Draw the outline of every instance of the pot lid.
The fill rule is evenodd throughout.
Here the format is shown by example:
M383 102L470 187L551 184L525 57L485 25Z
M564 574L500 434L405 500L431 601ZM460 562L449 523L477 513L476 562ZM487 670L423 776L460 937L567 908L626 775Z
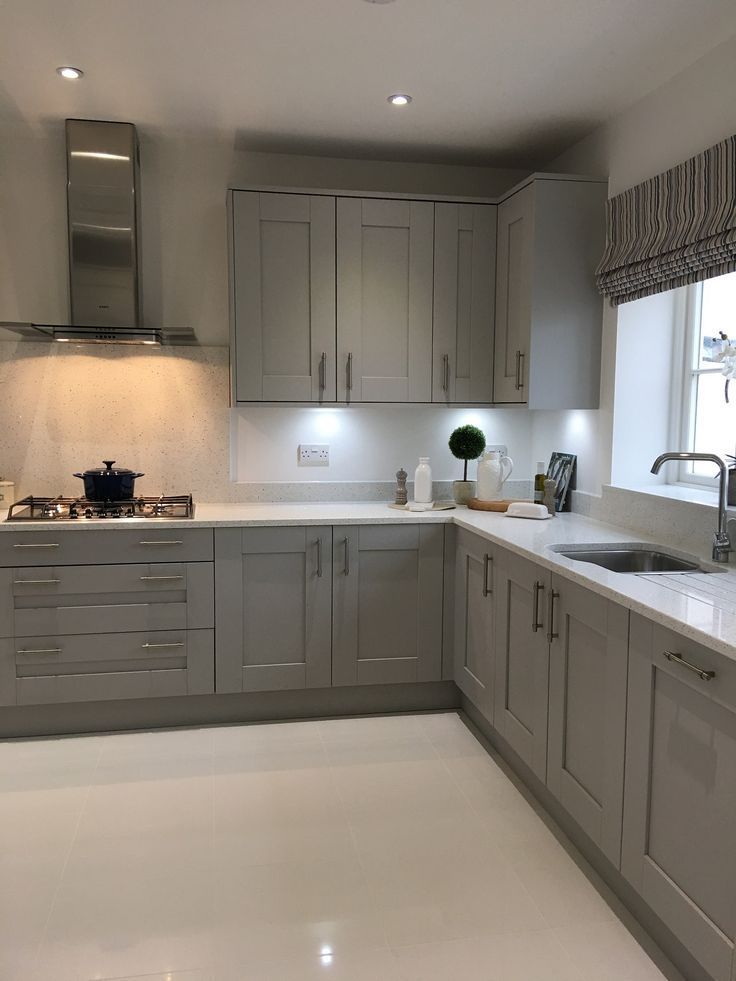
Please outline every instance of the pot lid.
M133 474L134 472L126 468L113 468L115 460L104 460L105 468L99 468L89 469L84 471L84 476L95 476L99 475L114 476L120 476ZM141 474L135 473L133 476L142 476Z

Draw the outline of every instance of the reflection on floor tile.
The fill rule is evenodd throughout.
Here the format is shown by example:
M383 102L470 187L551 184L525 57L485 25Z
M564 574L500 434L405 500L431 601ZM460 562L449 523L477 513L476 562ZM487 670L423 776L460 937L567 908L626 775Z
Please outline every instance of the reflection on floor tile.
M447 713L6 742L0 745L0 973L3 981L402 981L464 978L486 981L654 981L664 977L554 836L548 823L454 713Z

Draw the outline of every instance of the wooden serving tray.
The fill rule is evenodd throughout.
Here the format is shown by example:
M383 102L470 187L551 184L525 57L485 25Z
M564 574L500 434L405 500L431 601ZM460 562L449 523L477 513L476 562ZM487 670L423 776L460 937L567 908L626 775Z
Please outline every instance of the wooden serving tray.
M482 511L505 512L511 503L515 503L520 499L505 499L497 501L481 501L476 498L471 498L467 505L469 509Z

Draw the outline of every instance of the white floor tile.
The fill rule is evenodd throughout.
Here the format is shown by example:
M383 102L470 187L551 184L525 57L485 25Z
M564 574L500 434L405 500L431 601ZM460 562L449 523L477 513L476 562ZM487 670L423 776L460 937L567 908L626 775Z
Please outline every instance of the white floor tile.
M3 981L125 981L449 981L661 981L662 975L551 832L547 823L453 712L422 715L130 733L69 739L30 740L0 743L0 976Z

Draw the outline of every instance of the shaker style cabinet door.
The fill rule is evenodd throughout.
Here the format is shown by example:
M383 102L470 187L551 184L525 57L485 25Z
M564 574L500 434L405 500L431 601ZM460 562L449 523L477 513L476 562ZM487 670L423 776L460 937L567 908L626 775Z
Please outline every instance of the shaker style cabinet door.
M349 402L431 402L433 255L433 203L421 201L337 198L337 316L338 322L337 399Z
M548 602L547 632L550 638L549 725L547 785L569 813L616 867L620 866L623 795L629 614L625 608L567 580L553 576Z
M335 200L330 196L233 191L232 196L231 260L232 268L231 313L235 401L335 401L335 349Z
M534 187L530 184L500 204L497 211L498 229L497 233L494 374L493 400L498 403L523 403L528 401L527 385L529 362L532 303L532 269L534 222Z
M622 874L715 981L733 981L736 972L736 663L637 615L632 615L628 697Z
M494 726L520 757L543 782L546 778L549 653L546 630L547 618L546 602L550 586L548 573L533 563L505 550L497 550L494 570L496 635L495 654L496 660Z
M444 529L439 525L413 525L344 526L334 528L333 591L333 685L408 683L441 680Z
M332 531L330 527L272 527L237 529L217 529L215 533L216 623L216 692L246 692L329 687L331 683L331 591Z
M493 560L492 547L489 542L459 528L455 554L454 663L454 680L458 687L489 721L493 720L494 643L493 626Z
M491 403L493 399L493 355L496 248L496 205L437 203L435 207L433 351L432 400L436 402L457 403L472 402Z

